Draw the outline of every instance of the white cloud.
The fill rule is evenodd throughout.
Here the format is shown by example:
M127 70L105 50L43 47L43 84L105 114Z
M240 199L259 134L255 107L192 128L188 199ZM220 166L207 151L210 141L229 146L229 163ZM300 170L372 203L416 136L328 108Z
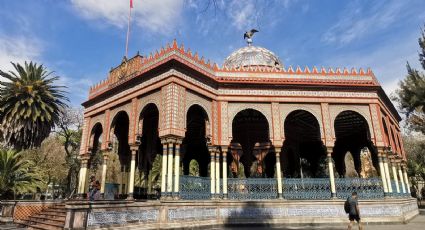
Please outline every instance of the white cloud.
M33 38L29 38L21 36L16 37L0 36L0 69L5 72L10 71L14 69L10 62L18 63L22 63L25 61L37 61L40 57L42 51L41 44L37 40Z
M246 29L251 28L255 27L258 15L258 11L256 11L256 8L253 2L237 1L233 1L229 4L228 8L228 12L229 16L232 21L232 25L238 29L239 30L248 30Z
M142 0L144 1L133 0L132 19L135 25L155 33L165 33L169 32L179 24L184 1L182 0ZM129 0L110 0L106 1L96 0L70 0L74 7L84 18L101 22L105 21L111 25L123 28L127 26L129 6Z
M379 2L368 8L367 8L366 4L362 4L362 2L354 1L349 3L347 7L340 14L338 22L325 32L322 37L322 41L329 43L347 44L356 39L363 37L380 29L383 29L388 27L394 22L402 17L407 12L403 9L407 6L406 1L386 1Z
M405 37L401 37L395 41L376 48L372 50L368 49L345 54L340 56L333 57L327 60L325 64L335 66L345 66L348 68L354 67L359 68L359 67L366 68L370 67L388 95L391 95L398 87L398 82L404 78L407 73L406 66L407 61L415 68L419 66L417 49L418 51L418 46L417 39L420 34L415 32Z

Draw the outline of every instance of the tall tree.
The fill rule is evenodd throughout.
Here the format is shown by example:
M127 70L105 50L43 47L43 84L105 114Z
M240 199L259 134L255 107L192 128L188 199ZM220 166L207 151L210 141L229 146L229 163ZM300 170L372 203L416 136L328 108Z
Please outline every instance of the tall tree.
M39 187L44 190L49 184L58 185L62 189L66 186L66 182L68 170L68 166L66 165L66 161L65 152L63 148L63 145L59 139L58 135L51 135L44 140L39 148L30 149L23 152L24 158L29 160L36 165L41 176L42 182L44 186Z
M80 164L77 158L78 157L81 139L82 133L83 119L83 113L81 109L68 107L63 110L59 121L56 128L56 131L62 142L65 153L65 157L66 165L68 169L66 183L66 193L70 196L76 188L78 177L78 173L80 168Z
M412 68L408 62L407 64L407 69L408 73L405 79L400 82L400 87L397 91L397 99L400 105L401 110L407 114L407 120L408 124L413 130L421 132L425 135L425 77L424 73ZM419 60L422 66L423 70L425 70L425 28L421 32L421 36L418 41L421 50L419 53Z
M0 133L3 137L4 141L7 145L19 150L40 146L41 142L49 135L52 129L60 121L60 113L66 106L65 101L69 101L63 91L64 86L60 86L53 84L60 78L56 76L51 77L52 72L48 72L44 66L32 62L28 63L26 61L23 67L19 64L11 63L15 70L7 73L0 70L0 76L7 79L0 82Z
M32 161L27 160L23 158L22 152L17 152L12 150L8 150L0 149L0 199L6 199L15 198L16 194L20 193L31 192L35 192L36 188L40 185L41 180L37 168Z
M425 137L420 135L410 135L408 136L404 136L403 139L405 151L408 153L409 157L407 160L408 168L407 172L409 177L410 177L413 184L415 184L417 179L425 180Z

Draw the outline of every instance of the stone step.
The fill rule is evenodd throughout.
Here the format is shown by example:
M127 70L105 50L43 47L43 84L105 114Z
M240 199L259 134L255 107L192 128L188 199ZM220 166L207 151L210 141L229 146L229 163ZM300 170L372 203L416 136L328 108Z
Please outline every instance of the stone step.
M57 219L65 219L66 217L66 215L64 214L55 214L49 213L51 214L45 213L39 213L32 216L48 217L46 218Z
M63 227L59 227L43 224L40 223L36 224L30 225L29 224L28 229L33 230L56 230L63 229Z
M44 210L38 214L42 214L53 215L60 216L66 216L66 211L54 210Z
M0 225L0 230L22 230L27 229L26 227L22 227L16 224L7 224L3 225Z
M65 207L55 207L57 206L48 208L50 210L56 210L65 211L66 210Z
M45 220L43 221L54 222L58 222L56 223L64 225L65 223L65 217L58 217L54 218L45 216L38 214L40 215L35 215L30 217L30 220L34 220L33 219L42 221Z
M33 225L38 225L49 226L55 229L60 228L58 229L62 229L64 228L64 224L61 223L48 221L36 219L28 219L26 220L25 221L27 226L30 227L35 226Z

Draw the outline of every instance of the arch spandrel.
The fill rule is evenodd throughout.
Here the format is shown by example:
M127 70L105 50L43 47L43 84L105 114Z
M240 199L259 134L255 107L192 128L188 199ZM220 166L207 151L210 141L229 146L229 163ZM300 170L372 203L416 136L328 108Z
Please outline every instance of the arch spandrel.
M270 140L273 140L273 131L272 126L273 128L271 121L272 121L271 108L271 104L267 104L235 103L228 103L228 117L227 121L228 127L228 135L229 139L231 139L233 131L232 122L236 115L240 112L247 109L251 109L256 110L260 112L264 115L267 120L267 121L269 128L269 136Z
M89 131L90 132L91 132L96 124L99 123L101 124L102 128L105 128L104 121L105 123L105 113L104 113L91 117L90 121L90 125L88 129Z
M197 105L203 108L207 115L207 118L210 124L212 123L212 113L211 109L212 105L212 102L206 99L192 93L188 92L186 92L185 114L184 121L184 127L185 127L188 125L186 124L187 120L187 114L191 106L196 105ZM211 129L207 131L209 131L209 135L212 135L212 131Z
M335 130L335 125L334 127L336 117L342 112L345 111L350 111L350 110L358 113L365 119L368 125L369 131L371 138L371 139L375 139L375 134L373 129L372 120L370 115L369 106L367 105L329 105L330 119L331 128L332 132L332 136L334 140L336 139Z
M280 126L282 138L283 137L285 137L284 124L285 120L288 116L291 113L297 110L303 110L312 114L316 119L319 124L320 130L320 135L322 140L326 139L325 138L323 128L322 116L321 109L321 105L319 104L280 104L280 118L281 128Z
M92 126L90 130L88 146L88 148L93 148L94 146L95 139L95 135L100 133L101 136L104 132L104 127L100 121L96 121ZM98 140L101 141L102 141L102 139Z
M162 115L161 98L161 91L157 91L148 95L146 95L138 99L137 104L136 119L134 119L136 122L137 125L140 119L140 116L143 110L150 104L154 104L158 110L159 114L159 124L161 124Z

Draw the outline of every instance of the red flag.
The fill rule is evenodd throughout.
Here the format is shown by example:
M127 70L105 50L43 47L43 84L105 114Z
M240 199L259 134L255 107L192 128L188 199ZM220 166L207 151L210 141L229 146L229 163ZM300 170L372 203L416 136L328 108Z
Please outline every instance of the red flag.
M130 0L130 8L133 8L133 0Z

